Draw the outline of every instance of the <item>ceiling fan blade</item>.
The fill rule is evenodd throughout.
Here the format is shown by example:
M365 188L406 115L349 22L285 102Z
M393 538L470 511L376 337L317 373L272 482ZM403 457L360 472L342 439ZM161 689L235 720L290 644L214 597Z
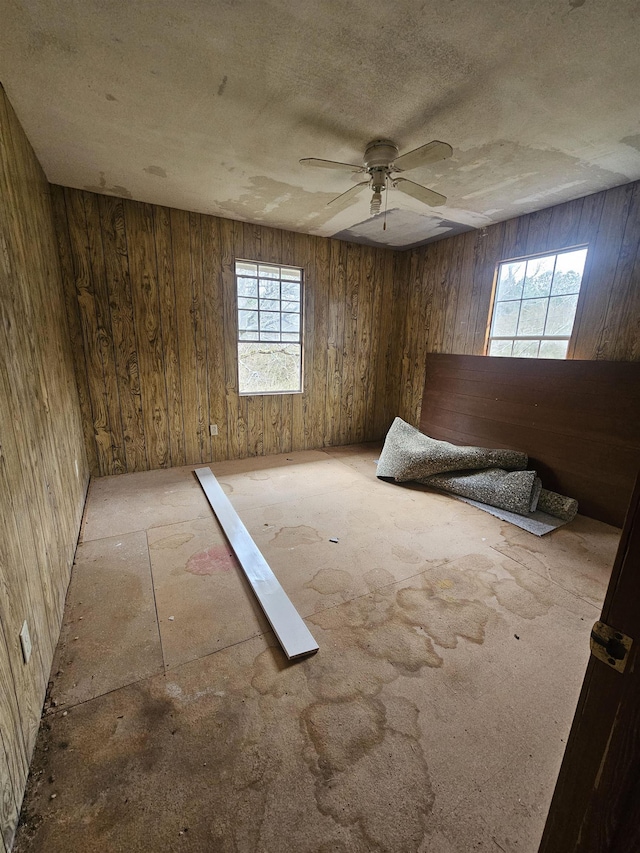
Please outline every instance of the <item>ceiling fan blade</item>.
M363 186L367 186L370 182L369 181L365 181L357 184L346 191L340 195L330 201L327 206L332 205L340 200L345 201L351 200L351 197L357 195L360 191Z
M364 171L363 167L357 165L344 163L336 161L332 161L314 158L304 158L299 161L301 165L340 170L344 170L352 172L360 172Z
M446 159L452 155L453 149L449 144L437 141L433 141L426 144L398 157L394 162L394 170L405 171Z
M429 206L439 206L445 204L447 200L445 196L414 182L404 178L394 178L393 183L394 187L408 195Z

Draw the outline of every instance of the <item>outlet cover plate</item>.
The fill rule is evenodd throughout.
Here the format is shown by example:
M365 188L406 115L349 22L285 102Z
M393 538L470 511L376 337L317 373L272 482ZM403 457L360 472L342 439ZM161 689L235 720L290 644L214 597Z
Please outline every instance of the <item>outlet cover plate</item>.
M27 621L25 619L20 634L20 638L24 663L28 663L31 655L32 647Z
M210 435L213 436L217 436L218 434L218 428L217 424L210 424Z

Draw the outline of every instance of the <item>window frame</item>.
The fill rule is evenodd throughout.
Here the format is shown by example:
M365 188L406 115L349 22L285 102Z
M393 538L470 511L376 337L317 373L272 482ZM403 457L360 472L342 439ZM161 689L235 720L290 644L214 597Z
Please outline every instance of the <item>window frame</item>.
M546 360L544 356L537 355L533 356L514 355L506 356L489 353L492 340L510 340L515 341L537 340L541 342L554 340L567 342L567 352L563 358L546 358L553 361L570 360L569 352L574 336L583 284L589 258L589 243L581 243L575 245L528 254L505 258L498 261L495 267L483 354L488 357L497 358L524 358L532 360ZM491 331L493 326L501 268L503 265L534 260L538 258L554 257L553 277L558 256L580 250L586 250L585 260L579 286L575 311L570 335L519 335L492 336ZM551 298L551 291L547 297L530 297L533 298L547 298L545 325L549 309L549 302ZM521 297L517 300L501 300L506 301L518 301L522 307L522 302L526 300Z
M239 397L299 395L304 393L304 372L305 368L304 325L305 269L294 264L268 262L239 257L235 257L233 266L234 282L236 373L238 393ZM273 268L279 270L279 277L268 280L277 281L282 285L282 268L299 270L300 274L299 286L300 290L299 331L297 340L259 340L260 331L258 327L257 338L253 340L240 337L240 311L239 302L239 276L237 270L237 264L252 264L258 268L256 278L260 281L259 266ZM300 347L299 389L293 390L240 391L240 366L239 347L241 343L284 344L289 343ZM283 312L281 308L277 311L279 315L299 312ZM256 310L258 314L258 325L261 310L259 305ZM280 307L282 304L282 291L280 290Z

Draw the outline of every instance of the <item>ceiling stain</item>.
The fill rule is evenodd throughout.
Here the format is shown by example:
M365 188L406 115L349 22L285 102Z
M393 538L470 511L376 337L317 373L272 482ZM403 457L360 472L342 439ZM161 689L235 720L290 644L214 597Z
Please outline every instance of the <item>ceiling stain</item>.
M132 199L133 197L130 191L125 187L119 185L107 186L107 184L104 172L99 172L99 185L84 185L83 189L92 192L113 195L125 198Z
M579 8L585 5L586 0L570 0L569 4L572 10Z
M108 93L106 93L105 96L107 101L117 101L117 98L116 98L112 95Z
M273 227L287 228L291 230L290 217L294 217L299 221L314 219L323 212L328 202L334 197L334 193L310 192L295 186L263 176L255 176L249 179L249 186L236 198L231 198L216 201L215 207L234 218L246 221L264 222L269 217L267 224ZM335 214L331 211L328 218Z
M143 171L151 175L157 176L159 177L166 178L167 176L166 170L156 165L151 165L143 169Z
M640 151L640 134L633 135L627 136L620 140L621 143Z
M228 80L228 78L226 74L223 78L221 83L217 91L218 96L222 96L226 87Z

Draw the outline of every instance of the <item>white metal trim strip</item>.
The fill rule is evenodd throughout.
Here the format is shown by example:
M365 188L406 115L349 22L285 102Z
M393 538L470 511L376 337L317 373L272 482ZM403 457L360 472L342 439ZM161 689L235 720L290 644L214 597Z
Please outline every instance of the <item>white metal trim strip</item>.
M235 553L246 576L267 618L288 659L296 658L316 652L320 648L285 592L228 499L209 466L194 471L207 498Z

